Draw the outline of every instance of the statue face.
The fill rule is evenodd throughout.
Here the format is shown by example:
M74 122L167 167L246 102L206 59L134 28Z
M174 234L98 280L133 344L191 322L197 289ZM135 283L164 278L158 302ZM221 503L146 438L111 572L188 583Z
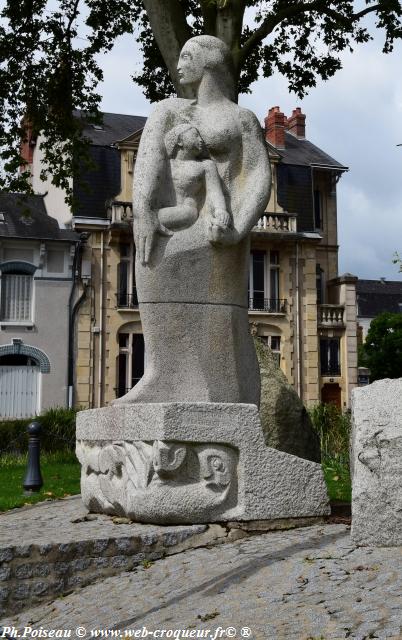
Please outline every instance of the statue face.
M197 129L195 128L190 128L181 134L181 144L182 148L186 149L193 152L195 154L199 154L203 149L203 141Z
M193 43L189 42L184 45L184 46L181 52L177 66L180 84L192 84L201 82L204 72L204 67L201 52L199 47Z

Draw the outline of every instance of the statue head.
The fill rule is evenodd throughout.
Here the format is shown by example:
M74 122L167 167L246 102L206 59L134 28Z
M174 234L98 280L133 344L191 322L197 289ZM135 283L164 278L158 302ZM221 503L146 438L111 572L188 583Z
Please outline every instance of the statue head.
M233 62L232 55L228 46L221 40L213 36L201 35L192 38L187 41L181 51L177 67L181 85L199 85L206 72L214 76L226 97L233 99L234 88L233 73Z
M198 129L188 122L174 126L164 137L164 141L168 156L171 158L175 156L178 149L182 148L186 150L191 151L196 155L200 154L204 148L204 144Z

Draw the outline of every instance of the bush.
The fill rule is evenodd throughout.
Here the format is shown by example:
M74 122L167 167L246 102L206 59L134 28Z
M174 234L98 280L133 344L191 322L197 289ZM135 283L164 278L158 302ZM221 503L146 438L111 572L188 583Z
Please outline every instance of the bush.
M27 450L28 440L26 429L27 425L33 420L38 420L42 426L42 431L40 439L42 450L48 452L67 450L73 451L75 447L75 432L76 410L63 408L56 408L50 409L40 416L28 419L4 421L0 422L0 455L8 453L15 454L25 453Z
M319 404L310 409L309 413L315 430L320 438L322 460L337 460L343 463L349 463L349 447L351 427L351 418L349 412L343 413L337 406L330 404Z

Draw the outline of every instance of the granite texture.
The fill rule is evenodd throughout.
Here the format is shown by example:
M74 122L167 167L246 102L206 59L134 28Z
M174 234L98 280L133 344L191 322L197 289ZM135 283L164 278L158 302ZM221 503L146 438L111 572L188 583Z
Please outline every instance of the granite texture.
M80 412L77 417L77 454L82 466L81 486L84 503L90 511L126 515L139 522L172 523L188 523L242 520L264 520L282 518L317 516L329 513L328 499L321 465L266 447L263 437L258 411L256 405L199 403L152 403L148 404L129 404Z
M198 36L189 40L183 48L178 66L181 83L192 90L195 100L174 98L161 101L150 115L143 131L136 161L133 186L134 235L136 247L136 284L147 357L145 374L139 383L115 403L196 402L258 403L260 394L259 372L253 343L248 331L247 283L249 260L249 233L265 209L269 199L271 185L270 164L261 128L256 116L233 101L233 89L230 85L230 51L220 39L209 36Z
M313 427L310 417L303 403L279 366L269 347L259 339L255 337L255 346L261 374L261 389L260 412L261 421L265 442L267 446L316 462L321 462L321 455L319 438Z
M384 379L362 388L354 390L352 394L352 514L352 539L358 545L402 545L402 379Z
M89 515L78 496L67 500L52 501L3 513L0 518L0 617L48 601L98 580L131 570L139 564L201 545L212 544L222 541L229 533L226 529L218 525L167 526L137 525L126 519L112 518L105 515Z
M251 640L363 640L374 638L380 640L400 640L402 636L402 556L398 548L354 548L350 541L349 527L342 524L329 524L254 536L211 548L200 548L159 560L147 569L140 566L132 571L108 578L48 604L3 619L3 624L15 628L22 634L26 625L34 629L72 629L72 638L76 637L76 627L84 638L103 637L126 637L125 629L132 639L137 629L140 638L144 627L149 633L148 638L157 637L156 630L165 630L159 637L195 638L247 638Z

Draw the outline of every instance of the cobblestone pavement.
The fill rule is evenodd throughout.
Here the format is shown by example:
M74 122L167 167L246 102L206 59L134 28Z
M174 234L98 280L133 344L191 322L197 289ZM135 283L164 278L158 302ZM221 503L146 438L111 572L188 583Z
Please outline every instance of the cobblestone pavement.
M26 611L2 623L21 628L28 625L35 629L72 629L74 639L76 627L85 627L88 638L92 629L171 630L210 630L209 638L222 629L236 629L237 637L248 637L254 640L288 639L296 640L358 638L402 638L402 548L354 548L350 542L348 526L341 524L326 524L300 529L259 535L214 547L190 550L175 556L168 557L84 588L52 603ZM216 637L235 637L227 633Z

